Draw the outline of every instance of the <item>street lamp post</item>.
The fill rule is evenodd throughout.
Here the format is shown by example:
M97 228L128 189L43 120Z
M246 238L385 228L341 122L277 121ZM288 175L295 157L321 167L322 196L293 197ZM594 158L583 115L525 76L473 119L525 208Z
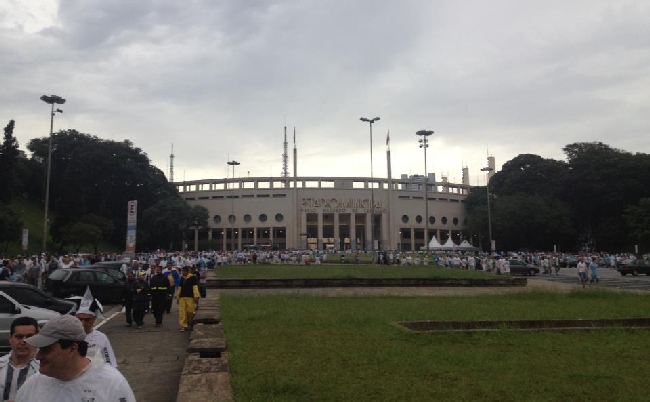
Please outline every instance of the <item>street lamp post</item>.
M375 122L380 120L380 117L376 117L372 119L363 117L359 120L369 123L370 135L370 153L371 187L371 211L372 209L371 218L371 247L373 263L375 258L374 237L374 224L375 216L374 193L374 186L373 163L373 145L372 126Z
M428 137L435 132L431 130L420 130L415 133L422 138L418 140L420 145L418 146L424 150L424 182L425 216L425 236L426 252L428 256L430 250L429 245L429 223L428 200L428 184L427 161L427 149L429 145Z
M488 221L489 238L490 248L491 253L495 252L493 243L491 225L491 211L490 204L489 181L489 174L493 169L489 166L481 169L481 171L486 172L486 183L487 199Z
M240 165L240 162L233 160L226 163L232 167L233 174L232 177L233 182L232 184L231 207L231 216L229 217L229 221L231 224L232 250L233 252L235 249L235 236L234 225L235 221L234 214L234 194L235 184L234 180L235 176L235 166Z
M46 191L45 195L44 218L43 230L42 251L44 254L46 251L48 227L49 192L50 188L51 168L52 145L53 129L53 120L55 113L62 113L61 109L54 109L54 104L64 104L66 100L56 95L44 95L39 98L45 102L51 105L51 111L50 115L51 119L48 152L48 157L46 177Z

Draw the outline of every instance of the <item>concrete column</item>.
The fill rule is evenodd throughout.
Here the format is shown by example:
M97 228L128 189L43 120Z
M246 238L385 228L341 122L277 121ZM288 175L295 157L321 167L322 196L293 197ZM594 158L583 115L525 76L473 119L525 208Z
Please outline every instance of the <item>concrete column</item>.
M356 238L356 214L351 212L350 217L350 249L354 251L357 249Z
M208 239L210 242L213 238L212 228L209 228L208 233Z
M240 250L242 249L242 229L240 228L239 228L235 230L237 230L237 249Z
M322 210L318 212L317 217L317 246L319 250L323 250L323 215Z
M222 232L222 251L224 251L225 253L227 246L227 237L226 239L227 234L227 230L224 228Z
M410 238L411 244L411 251L415 251L415 241L414 228L410 228L411 236L411 240Z
M273 244L274 240L273 235L273 227L269 227L269 241L272 248L273 248Z
M339 221L339 213L334 212L334 234L335 248L339 250L343 250L343 246L341 244L340 236Z
M307 229L307 221L306 212L302 212L301 215L301 226L300 233L304 234L301 238L301 248L306 250L307 246L307 235L306 237Z
M254 227L253 230L253 244L256 245L257 245L257 227Z
M366 237L365 244L366 250L372 250L372 241L371 237L372 231L372 214L370 213L366 213L365 226L365 239Z
M391 244L389 239L391 238L389 230L390 230L387 214L382 213L380 216L381 227L380 230L380 249L385 250L394 249L394 246Z

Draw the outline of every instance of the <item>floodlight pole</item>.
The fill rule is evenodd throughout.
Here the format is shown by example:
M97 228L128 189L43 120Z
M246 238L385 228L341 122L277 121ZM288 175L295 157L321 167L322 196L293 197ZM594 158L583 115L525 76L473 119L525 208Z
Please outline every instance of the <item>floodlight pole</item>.
M370 135L370 160L371 182L371 224L371 247L373 264L375 261L374 232L375 209L374 196L374 186L373 163L373 145L372 126L375 122L380 120L380 117L376 117L372 119L363 117L359 120L369 123Z
M416 135L423 137L418 141L421 144L418 146L424 150L424 178L425 220L425 240L426 250L427 256L430 252L429 241L429 223L428 200L428 184L427 161L427 149L429 145L428 137L435 132L431 130L421 130L416 132Z
M47 242L48 224L49 194L50 190L51 168L52 147L53 127L53 120L55 113L62 113L62 110L58 109L54 110L54 104L64 104L66 100L56 95L44 95L39 98L45 102L51 105L51 111L50 116L51 118L48 151L48 157L46 177L46 191L45 195L44 218L43 231L42 248L42 252L46 253Z

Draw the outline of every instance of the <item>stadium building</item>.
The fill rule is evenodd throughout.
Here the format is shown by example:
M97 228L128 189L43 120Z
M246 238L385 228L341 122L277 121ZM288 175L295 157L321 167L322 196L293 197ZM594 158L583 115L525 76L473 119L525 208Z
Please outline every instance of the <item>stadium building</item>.
M209 240L210 248L227 251L250 248L297 249L371 250L374 241L374 250L397 250L408 251L419 250L426 245L426 240L435 236L441 245L450 237L456 245L465 239L476 246L472 234L465 229L466 221L465 201L470 189L467 168L463 168L462 184L449 183L446 177L436 182L434 174L409 176L403 175L398 179L391 178L390 163L390 150L387 151L388 167L388 178L349 177L296 177L296 150L294 145L294 177L263 178L255 177L200 180L174 183L182 197L191 205L201 205L209 211L209 227L198 230L199 241ZM428 217L425 213L425 197L428 203ZM489 158L487 163L494 165L494 158ZM428 235L424 236L428 223Z

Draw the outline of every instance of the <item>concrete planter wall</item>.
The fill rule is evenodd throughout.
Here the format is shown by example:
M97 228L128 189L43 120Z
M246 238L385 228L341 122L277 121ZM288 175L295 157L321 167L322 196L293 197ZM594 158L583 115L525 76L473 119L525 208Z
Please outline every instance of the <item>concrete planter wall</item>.
M209 279L206 286L215 289L248 289L291 288L316 288L339 287L508 287L513 286L522 287L527 285L527 278L519 278L510 277L506 278L470 279L428 278L340 278L316 279Z

